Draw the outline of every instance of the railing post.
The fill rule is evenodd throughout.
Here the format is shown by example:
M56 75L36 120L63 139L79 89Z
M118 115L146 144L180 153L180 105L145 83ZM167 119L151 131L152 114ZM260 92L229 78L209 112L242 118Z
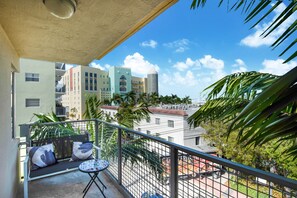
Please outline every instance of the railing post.
M118 128L118 141L117 139L118 147L118 182L120 186L122 183L122 129Z
M173 198L177 198L178 196L178 150L174 147L171 146L170 153L170 197Z
M98 144L98 136L99 138L98 134L98 130L99 132L98 127L99 127L98 124L98 120L95 120L95 144L98 148L99 144L98 146L99 142ZM96 159L100 159L98 158L99 154L98 156L98 151L96 148L96 154L95 152L96 156ZM101 147L103 145L100 145L100 149Z

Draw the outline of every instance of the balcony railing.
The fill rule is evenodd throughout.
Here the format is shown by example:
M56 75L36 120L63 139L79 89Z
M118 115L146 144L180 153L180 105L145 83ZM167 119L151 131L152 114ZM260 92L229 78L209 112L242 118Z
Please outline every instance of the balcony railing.
M228 160L204 153L152 136L116 125L99 120L85 120L78 121L54 123L48 123L40 125L21 125L21 135L26 136L28 142L31 136L37 133L39 127L48 127L47 137L61 135L68 135L68 133L63 133L63 127L67 128L71 127L74 132L81 133L89 132L95 145L101 146L101 153L96 153L97 156L109 160L110 164L108 171L111 176L123 190L134 197L140 197L145 194L157 193L165 197L254 197L297 197L297 181L274 174L233 162ZM45 134L41 134L34 137L37 138Z
M55 89L56 93L65 93L66 92L66 88L64 84L63 86L58 88L56 87Z
M65 116L66 114L66 108L64 107L56 107L56 115L59 116Z

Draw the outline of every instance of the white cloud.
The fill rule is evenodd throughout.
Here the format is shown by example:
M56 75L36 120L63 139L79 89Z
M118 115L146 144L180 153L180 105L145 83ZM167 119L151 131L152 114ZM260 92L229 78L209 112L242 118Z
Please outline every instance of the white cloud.
M190 42L189 41L188 39L182 39L178 40L171 42L162 44L166 47L170 48L175 49L175 52L180 53L181 53L189 49L189 47L188 47Z
M153 64L146 60L144 58L140 53L137 52L132 55L128 55L125 59L124 62L123 67L130 68L131 68L132 73L140 75L145 76L153 69L154 69L157 71L159 71L159 66L155 64Z
M174 73L174 79L176 83L182 85L193 86L197 85L197 81L194 76L192 72L193 71L187 71L185 75L186 76L182 76L179 72Z
M176 72L170 75L165 73L164 72L161 76L161 81L163 84L167 84L172 86L174 85L181 86L193 86L197 85L197 81L198 82L194 75L192 71L188 70L185 74L181 74L180 72Z
M75 66L76 65L70 64L65 64L65 70L67 70Z
M224 69L224 62L223 60L214 58L210 55L205 55L203 58L199 59L200 63L201 63L202 67L207 68L212 70L213 71L209 74L212 80L210 81L214 82L220 79L226 75L226 74L223 69Z
M284 60L282 59L271 60L267 60L265 59L262 63L262 65L265 67L259 71L265 73L269 73L277 75L282 75L284 74L293 68L297 66L297 61L290 61L289 63L283 64Z
M244 61L240 59L236 59L235 62L236 63L232 65L232 67L236 67L236 69L234 69L230 72L232 73L245 72L247 71L247 67Z
M97 68L101 70L105 70L105 68L98 63L92 62L89 64L90 67Z
M179 71L183 71L188 69L188 68L193 66L200 67L200 62L198 60L194 60L194 62L191 58L187 58L185 62L178 62L173 65L173 67L179 70Z
M148 40L150 41L145 41L139 44L141 45L139 46L146 47L156 48L158 43L157 42L153 40Z
M270 25L271 25L272 21L275 20L286 7L285 4L281 3L273 12L275 15L272 20L267 23L260 24L255 27L255 31L256 30L253 34L249 35L241 40L239 44L245 45L251 47L257 47L265 45L271 45L287 28L295 21L297 17L297 13L292 14L289 18L268 36L264 38L262 37L264 36L260 36L266 28Z

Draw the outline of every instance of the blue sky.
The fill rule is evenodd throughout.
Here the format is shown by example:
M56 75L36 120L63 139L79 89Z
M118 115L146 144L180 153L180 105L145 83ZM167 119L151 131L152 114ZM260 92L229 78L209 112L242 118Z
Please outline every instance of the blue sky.
M277 56L285 46L272 51L269 46L276 37L282 32L285 27L297 18L296 14L282 27L277 32L266 39L262 39L258 35L281 10L285 8L285 5L279 6L279 10L271 14L267 20L260 24L255 28L250 30L252 23L244 24L244 16L240 11L234 12L227 12L226 4L219 8L217 6L217 1L208 1L206 7L195 10L190 10L191 1L187 0L181 0L159 16L107 55L100 60L95 60L89 65L106 70L111 66L119 66L130 67L134 75L139 76L146 76L146 73L154 67L159 72L159 92L161 95L176 94L181 97L188 96L195 100L203 98L201 91L209 85L219 79L228 74L240 71L257 71L268 72L280 75L297 65L296 59L292 61L288 64L282 65L283 60Z

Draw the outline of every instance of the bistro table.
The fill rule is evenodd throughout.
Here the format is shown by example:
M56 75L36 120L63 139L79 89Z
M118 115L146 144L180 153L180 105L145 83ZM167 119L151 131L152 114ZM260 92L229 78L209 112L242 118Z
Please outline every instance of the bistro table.
M91 178L87 185L83 191L84 195L83 196L84 198L86 194L90 188L93 183L96 185L104 197L105 197L104 192L103 192L105 187L106 190L106 187L100 179L99 180L98 174L102 171L108 168L109 164L109 162L105 160L104 160L92 159L94 160L89 160L84 162L79 165L79 169L81 172L88 173L88 174L90 177ZM101 189L96 181L96 177L101 184L102 184L103 188L103 190L101 190Z

